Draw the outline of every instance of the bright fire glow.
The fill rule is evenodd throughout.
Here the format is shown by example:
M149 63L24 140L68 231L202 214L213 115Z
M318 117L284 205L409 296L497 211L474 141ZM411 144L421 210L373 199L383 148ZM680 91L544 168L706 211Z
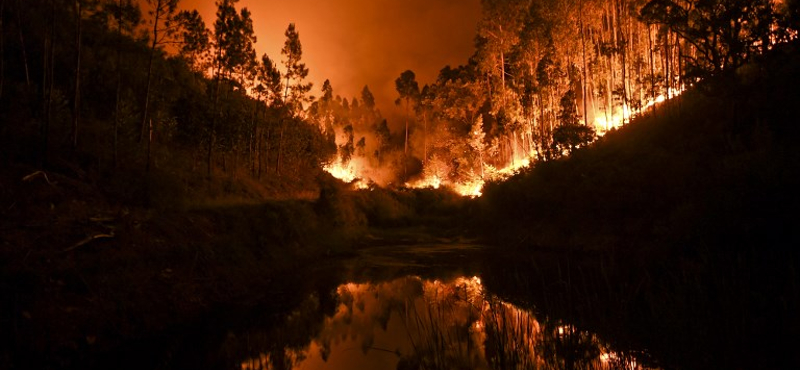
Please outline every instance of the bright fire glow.
M354 188L361 189L365 189L369 188L369 182L363 179L356 161L351 161L344 165L340 160L338 160L331 164L324 166L323 169L334 177L348 183L352 184Z
M679 95L686 89L684 88L669 89L666 95L662 94L658 95L655 99L647 99L640 110L636 112L632 111L626 103L621 106L615 106L612 114L607 117L605 113L601 112L596 112L594 122L594 126L598 136L604 136L608 131L619 128L636 116L646 112L651 108Z
M403 184L405 187L419 189L434 189L447 188L463 196L474 198L482 196L483 187L486 181L503 181L531 165L537 156L536 152L517 151L511 163L500 169L486 162L479 165L467 175L457 180L453 180L444 175L448 171L435 170L420 176ZM391 168L379 169L366 158L357 156L344 163L340 158L323 168L333 176L351 185L357 189L367 189L375 185L383 186L392 180L382 180L392 178ZM619 128L637 116L645 113L655 106L681 94L686 88L674 88L652 99L647 99L639 110L633 110L626 104L614 106L613 114L596 110L593 124L598 137L605 135L608 131ZM337 134L337 143L345 139L342 135Z

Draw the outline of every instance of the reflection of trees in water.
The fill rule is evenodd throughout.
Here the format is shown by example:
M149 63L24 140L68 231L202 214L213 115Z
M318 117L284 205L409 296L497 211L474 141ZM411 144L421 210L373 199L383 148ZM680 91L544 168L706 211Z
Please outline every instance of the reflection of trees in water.
M238 363L232 364L230 368L245 369L253 369L288 370L305 360L310 341L321 332L324 326L325 317L330 316L334 308L335 301L328 297L323 297L317 293L312 293L296 308L292 311L280 325L276 325L268 330L251 329L237 336L230 332L223 346L226 358L235 359L246 359Z
M519 308L483 291L479 278L466 279L461 278L447 284L436 281L424 283L424 294L419 297L411 297L404 304L403 319L413 346L413 352L401 357L398 369L567 369L624 369L637 368L634 360L612 352L593 334L578 330L573 326L556 321L546 320L540 323L531 312Z
M449 369L454 368L475 369L486 368L481 349L482 331L474 329L480 317L480 291L466 279L458 279L450 283L443 283L436 281L424 283L424 294L418 297L409 297L404 304L402 317L413 348L412 354L401 357L397 369Z
M327 362L336 350L342 351L342 342L357 341L356 347L366 355L369 351L381 351L398 357L397 369L627 369L636 368L636 360L614 353L594 335L562 322L550 320L538 321L530 311L520 309L484 291L479 278L459 278L450 282L428 281L413 276L376 284L344 284L337 288L335 298L322 304L318 295L312 295L290 314L282 326L259 333L249 333L246 338L230 338L227 343L233 347L247 346L246 356L232 358L249 358L239 366L244 369L291 369L314 354ZM388 332L392 337L402 339L386 348L387 343L376 344L376 332Z

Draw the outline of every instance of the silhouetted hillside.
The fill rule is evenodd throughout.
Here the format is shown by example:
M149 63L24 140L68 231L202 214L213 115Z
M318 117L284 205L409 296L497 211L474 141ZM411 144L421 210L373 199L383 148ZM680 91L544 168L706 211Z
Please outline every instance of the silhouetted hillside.
M485 189L480 220L485 238L497 244L497 251L509 251L508 255L496 258L486 280L491 287L552 316L575 322L582 328L604 333L632 350L649 350L656 364L670 368L795 368L800 362L793 345L800 331L800 292L797 273L800 262L797 209L800 204L800 156L796 150L800 109L800 56L795 45L787 45L739 69L736 74L704 83L629 125L562 160L542 163L502 183L492 184Z

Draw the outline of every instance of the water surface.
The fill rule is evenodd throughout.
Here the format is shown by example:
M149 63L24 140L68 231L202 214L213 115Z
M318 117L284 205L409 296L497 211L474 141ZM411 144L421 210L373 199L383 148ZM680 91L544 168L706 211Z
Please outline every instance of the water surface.
M594 369L641 368L633 355L617 352L594 334L583 331L568 323L537 316L532 309L520 308L495 296L481 282L479 267L473 264L479 257L480 246L466 244L427 244L380 247L362 251L358 257L348 261L340 283L329 292L317 291L308 293L299 305L271 327L229 333L222 344L232 355L228 363L232 368L251 369Z

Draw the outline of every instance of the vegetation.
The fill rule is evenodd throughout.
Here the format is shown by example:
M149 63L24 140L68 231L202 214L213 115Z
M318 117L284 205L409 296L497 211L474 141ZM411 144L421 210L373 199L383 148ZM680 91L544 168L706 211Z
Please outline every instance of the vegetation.
M475 52L463 66L442 68L435 82L423 86L416 81L414 71L403 71L396 80L398 100L404 111L404 132L395 135L393 150L403 150L402 167L395 163L392 180L399 178L404 183L417 177L446 184L469 184L491 179L496 171L528 162L556 159L618 127L641 115L658 101L674 97L705 79L731 73L753 57L795 37L798 27L792 16L796 2L744 1L644 1L610 0L487 1L482 1L483 17L479 24ZM385 183L392 181L363 170L360 176ZM368 163L373 152L352 156ZM373 138L361 129L355 136L366 136L369 147Z
M73 3L59 0L36 0L23 2L5 2L3 16L3 93L0 103L3 161L31 164L41 169L55 169L64 161L72 163L102 186L137 177L134 204L151 204L156 191L151 191L153 182L201 182L204 174L212 184L231 177L242 183L255 183L272 190L265 193L282 193L280 183L296 183L302 173L311 173L309 184L333 153L333 138L327 137L301 116L309 85L300 84L308 71L302 69L299 35L292 24L287 32L286 63L290 64L284 90L283 77L269 57L256 60L253 44L256 40L249 10L236 8L236 1L220 1L213 30L208 30L197 11L178 11L178 1L154 0L144 4L149 25L142 24L142 11L132 1L78 1ZM207 196L188 191L184 196ZM200 169L205 161L205 173Z
M576 150L568 159L542 163L502 183L491 184L485 188L479 220L484 237L510 253L486 276L490 286L512 297L522 297L543 311L624 343L633 350L647 349L666 368L744 367L753 368L789 368L800 363L789 343L800 331L796 313L800 304L796 272L800 257L796 248L798 222L789 216L800 203L796 190L800 177L795 141L799 130L793 123L798 112L795 102L800 96L800 53L796 44L779 47L739 68L734 76L708 79L702 89L685 93L656 112L604 137L589 148Z
M319 99L312 97L298 28L288 24L280 60L256 55L253 15L236 0L216 0L217 12L210 30L197 11L180 11L179 0L0 0L0 297L0 367L91 367L97 353L104 355L237 305L251 309L269 299L262 294L304 264L325 257L345 256L381 237L402 239L384 230L415 227L414 232L463 236L468 228L497 246L488 260L497 278L492 288L623 343L620 348L648 348L663 366L674 368L745 367L787 368L799 363L789 340L798 336L798 225L790 215L798 208L797 104L800 69L798 1L484 0L475 53L463 66L442 68L436 82L420 87L413 70L404 71L395 83L404 114L403 133L392 132L368 86L350 100L335 94L331 81L323 82ZM447 190L409 190L402 185L417 175L451 183L480 183L499 168L529 160L537 164L504 182L487 184L482 199L472 201ZM322 171L333 166L367 168L371 175L358 191ZM622 332L606 323L624 321ZM651 109L659 97L673 99ZM743 359L730 353L753 353Z

